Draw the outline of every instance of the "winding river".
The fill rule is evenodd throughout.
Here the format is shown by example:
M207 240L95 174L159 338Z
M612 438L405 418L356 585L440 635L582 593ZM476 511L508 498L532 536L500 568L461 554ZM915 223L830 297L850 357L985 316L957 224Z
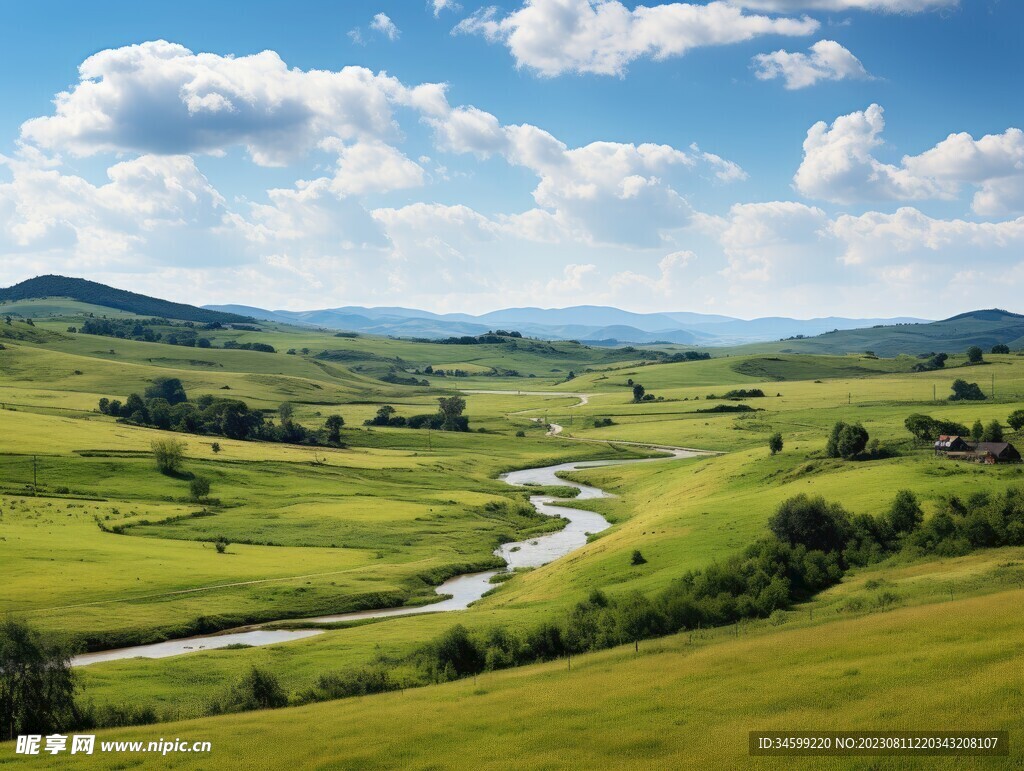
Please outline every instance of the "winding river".
M589 500L611 496L599 488L562 479L557 475L561 473L606 466L653 462L702 455L700 451L652 445L642 446L667 453L661 457L641 459L572 462L511 472L501 476L502 481L514 486L537 485L575 486L580 492L574 499L562 499L541 495L531 496L530 503L543 515L563 518L568 522L563 529L524 541L503 544L494 553L506 560L505 572L525 567L538 567L571 553L586 544L588 534L602 532L611 524L597 512L557 505L562 500ZM75 667L106 661L133 658L162 658L202 650L210 650L237 645L257 646L281 643L321 634L322 630L311 629L293 630L252 629L247 631L183 638L151 644L83 654L71 660ZM372 610L294 620L303 623L324 623L463 610L495 586L490 580L501 571L493 570L456 576L436 587L435 592L446 599L427 605Z

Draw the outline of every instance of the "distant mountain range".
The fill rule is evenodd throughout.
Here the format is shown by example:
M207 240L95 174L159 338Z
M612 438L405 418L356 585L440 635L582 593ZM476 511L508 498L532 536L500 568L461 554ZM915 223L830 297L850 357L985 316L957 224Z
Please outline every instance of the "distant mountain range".
M627 343L648 344L657 342L717 346L778 340L798 335L813 336L829 331L918 322L923 320L914 318L860 319L832 317L803 320L780 317L769 317L747 320L718 315L687 312L635 313L612 307L583 305L559 309L509 308L478 315L458 313L440 314L408 308L348 306L330 309L303 311L270 310L242 305L209 305L207 309L274 321L391 336L434 338L480 334L498 328L513 329L529 336L545 339L573 339L592 343L610 345Z
M153 316L197 322L250 323L259 320L391 336L435 338L474 335L500 328L543 339L572 339L592 344L609 345L631 343L647 344L660 341L689 345L718 346L752 344L746 350L832 354L873 352L880 356L937 352L958 353L975 344L986 350L999 343L1016 350L1024 349L1024 315L998 309L978 310L933 322L910 318L856 319L833 317L805 320L777 317L748 320L687 312L635 313L604 306L579 306L561 309L509 308L475 316L467 314L440 314L399 307L347 307L308 311L273 311L242 305L193 306L138 294L78 278L48 275L34 278L0 290L0 302L53 298L64 298L145 316Z

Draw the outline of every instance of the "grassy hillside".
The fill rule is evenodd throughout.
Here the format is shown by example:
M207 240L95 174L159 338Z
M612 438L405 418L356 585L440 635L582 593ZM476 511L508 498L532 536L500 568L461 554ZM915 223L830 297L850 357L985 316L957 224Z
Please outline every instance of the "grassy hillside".
M954 726L960 730L1021 730L1024 699L1019 684L1022 589L979 597L846 618L842 615L746 628L736 638L729 632L680 635L644 645L637 656L630 647L576 658L568 672L565 661L494 673L441 686L282 710L100 732L101 739L150 740L160 735L212 741L212 755L172 755L146 763L157 768L206 768L211 761L231 765L278 763L301 768L437 768L440 757L447 768L568 767L692 767L729 769L749 764L746 733L751 730L850 730L856 727L891 730ZM1020 743L1011 743L1012 757L985 761L953 758L800 759L801 768L869 767L878 769L1004 767L1021 763ZM75 767L102 767L111 757L73 758ZM761 758L757 767L791 768L793 759Z
M842 354L872 351L880 356L913 355L942 351L949 352L961 352L975 345L987 350L997 344L1005 344L1016 350L1024 346L1024 315L997 309L973 311L940 321L835 331L813 337L739 347L741 351L760 351L769 350L787 353L822 354Z
M248 317L204 309L185 304L171 302L111 287L84 279L52 275L32 278L7 288L0 289L0 302L9 302L28 299L53 298L69 298L78 301L146 316L156 316L198 322L217 322L226 323L251 321Z
M645 442L717 450L724 455L586 470L572 475L616 496L568 505L600 511L613 525L567 557L513 576L464 612L400 617L328 631L288 644L94 664L81 671L83 697L99 707L147 708L163 721L198 717L254 664L271 671L291 697L311 687L322 674L377 664L414 679L409 654L458 622L473 631L523 629L558 618L598 588L613 598L662 593L687 572L724 560L760 536L778 503L798 493L820 494L857 514L879 515L899 488L914 491L929 518L950 494L998 493L1022 483L1024 467L959 465L936 458L905 431L902 421L916 411L964 423L1001 421L1024 404L1024 357L988 355L980 367L954 355L943 370L912 373L916 358L755 353L676 363L645 359L642 352L523 340L481 345L452 345L345 335L262 322L253 330L213 328L203 348L67 331L93 311L76 301L22 300L18 307L39 311L0 325L0 530L8 578L0 592L0 612L13 612L45 632L97 647L278 620L432 600L436 584L456 573L495 564L493 547L562 526L527 506L527 495L497 480L500 472L578 459L636 457ZM559 765L555 730L581 736L580 765L678 764L686 757L734 768L750 728L784 726L897 727L912 714L941 718L952 702L933 690L940 671L960 696L968 673L984 685L967 703L986 725L1012 726L1015 696L998 685L1019 622L1003 606L1018 601L1020 548L1006 548L950 559L896 557L847 575L842 583L770 622L753 623L735 640L716 632L643 643L643 656L617 650L588 657L570 675L557 664L484 675L476 685L460 682L387 696L135 730L138 735L204 731L238 753L240 736L259 720L281 748L313 721L350 726L345 736L333 731L298 765L381 765L400 757L413 767L429 765L444 731L466 765L505 762ZM149 443L169 433L118 421L95 410L100 397L123 399L165 376L179 378L192 400L204 394L241 400L275 420L279 403L293 403L295 421L317 430L331 414L345 418L339 448L185 434L183 474L160 474ZM437 397L467 389L468 434L362 425L385 403L404 418L437 410ZM876 453L851 461L823 457L827 433L835 421L860 422L879 444ZM948 402L950 383L960 377L979 383L989 398L978 402ZM952 612L971 618L970 650L937 621ZM484 736L518 736L521 744L485 758ZM433 717L399 737L383 730L414 713ZM211 480L211 500L190 499L190 475ZM382 382L395 371L430 382L425 387ZM772 457L766 440L781 431L785 449ZM736 388L763 390L764 397L725 398ZM465 378L425 373L426 366L467 372ZM938 667L944 656L968 662L961 671ZM632 386L640 383L654 399L634 403ZM274 353L226 346L266 342ZM170 335L182 327L170 323L150 328ZM366 738L378 729L387 739L374 745ZM213 547L218 538L231 542L224 555ZM561 424L562 434L547 436L548 423Z

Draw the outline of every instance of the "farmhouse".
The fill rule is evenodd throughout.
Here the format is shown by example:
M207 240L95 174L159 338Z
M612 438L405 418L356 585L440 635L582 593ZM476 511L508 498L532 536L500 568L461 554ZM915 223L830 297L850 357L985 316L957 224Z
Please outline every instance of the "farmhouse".
M962 460L993 465L997 464L1022 462L1021 455L1013 445L1005 442L982 442L977 444L964 442L966 449L959 449L943 450L938 449L939 442L936 442L936 453L955 460Z
M940 435L934 444L934 449L937 454L946 454L952 452L968 452L971 448L970 443L962 437L950 435Z
M979 461L993 464L997 463L1020 462L1022 457L1013 445L1005 442L981 442L974 449L975 454L979 457Z

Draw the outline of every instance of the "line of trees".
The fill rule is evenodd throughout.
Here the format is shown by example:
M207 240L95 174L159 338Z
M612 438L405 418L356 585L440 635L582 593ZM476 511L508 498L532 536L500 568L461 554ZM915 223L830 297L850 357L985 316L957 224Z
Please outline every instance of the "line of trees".
M100 399L98 405L99 412L134 424L184 433L222 436L233 439L266 441L318 445L323 444L342 445L340 431L344 424L343 418L337 414L329 416L321 430L309 429L293 420L293 405L284 402L278 409L279 423L268 420L261 411L252 409L243 401L204 395L191 402L178 378L156 378L142 395L133 392L123 404L120 400Z
M68 327L69 332L111 337L147 342L162 342L166 344L202 348L214 347L209 338L200 335L200 331L220 329L224 326L219 322L212 322L198 326L192 322L177 324L166 319L155 318L134 320L128 319L93 318L88 318L78 327ZM226 349L248 350L273 353L277 350L271 345L265 343L253 342L240 343L229 339L222 345ZM234 325L236 329L258 331L258 328L244 325ZM163 332L153 328L158 327L174 327L171 331Z
M365 426L400 427L418 429L425 428L444 431L465 432L469 431L469 418L463 414L466 406L465 400L460 396L438 398L439 408L436 413L415 415L408 418L397 415L396 409L391 405L382 405L374 417L363 422Z

